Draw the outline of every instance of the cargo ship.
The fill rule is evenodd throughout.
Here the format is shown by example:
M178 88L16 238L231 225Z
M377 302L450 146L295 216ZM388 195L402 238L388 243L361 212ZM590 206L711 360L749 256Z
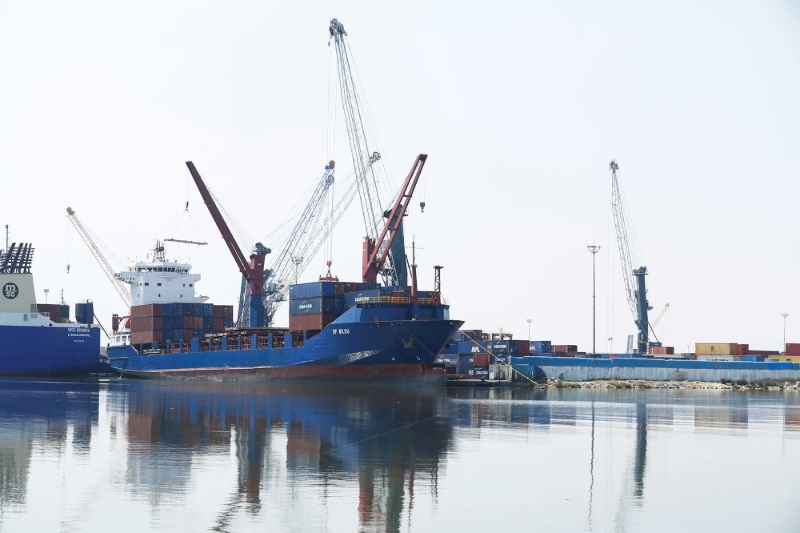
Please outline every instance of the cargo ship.
M232 306L219 306L206 303L207 298L194 295L199 275L190 273L191 265L167 261L162 253L152 261L137 263L118 276L130 283L132 302L129 334L111 336L116 340L108 345L107 354L112 369L121 376L149 379L233 381L350 382L420 382L445 383L445 373L432 365L437 355L464 322L450 319L448 306L435 291L415 291L408 287L383 287L375 283L350 283L328 280L290 286L290 328L233 328Z
M76 305L76 322L69 322L69 305L37 304L31 267L34 249L29 243L13 244L0 254L0 376L55 376L78 377L98 372L100 365L100 341L99 328L93 324L93 312L90 303Z

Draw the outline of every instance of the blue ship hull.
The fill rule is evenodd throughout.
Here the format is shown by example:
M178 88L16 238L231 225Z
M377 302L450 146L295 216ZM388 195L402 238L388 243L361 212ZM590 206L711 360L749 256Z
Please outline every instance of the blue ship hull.
M298 347L274 348L240 349L239 338L231 332L218 351L201 350L208 345L207 341L194 341L186 353L159 353L152 355L140 355L139 351L130 346L108 348L109 361L114 371L124 376L154 379L236 381L261 381L326 382L337 381L392 382L422 379L440 382L446 378L443 372L432 367L435 357L464 322L451 320L394 320L366 322L347 320L355 315L346 313L327 328Z
M0 325L0 376L49 376L78 377L98 372L100 364L100 347L99 328L76 327L48 327Z

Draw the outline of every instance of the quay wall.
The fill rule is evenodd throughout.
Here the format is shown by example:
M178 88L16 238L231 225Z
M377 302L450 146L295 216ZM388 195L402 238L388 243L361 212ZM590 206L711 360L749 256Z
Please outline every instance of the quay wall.
M800 363L782 362L723 362L684 360L669 360L634 358L597 359L589 358L545 357L532 356L528 357L511 358L512 367L522 375L535 380L550 378L573 382L613 379L624 380L673 381L695 381L718 382L724 379L730 381L744 380L749 382L770 379L777 380L800 381ZM525 379L514 372L514 380Z

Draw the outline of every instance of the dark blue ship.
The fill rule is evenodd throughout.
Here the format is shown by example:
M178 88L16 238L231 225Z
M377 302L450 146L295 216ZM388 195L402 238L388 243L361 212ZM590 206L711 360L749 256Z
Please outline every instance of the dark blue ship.
M37 305L31 266L34 248L29 244L14 244L0 254L0 375L27 376L83 376L98 372L100 365L100 343L99 328L89 320L79 323L69 322L69 307L64 305ZM66 307L66 313L57 312Z
M108 357L112 368L123 376L156 379L235 381L266 381L321 382L346 381L379 382L418 381L443 383L446 378L442 369L433 367L435 357L464 322L449 319L449 307L433 298L423 298L414 303L410 297L360 297L362 302L354 305L320 331L291 331L273 328L230 330L184 341L108 347Z

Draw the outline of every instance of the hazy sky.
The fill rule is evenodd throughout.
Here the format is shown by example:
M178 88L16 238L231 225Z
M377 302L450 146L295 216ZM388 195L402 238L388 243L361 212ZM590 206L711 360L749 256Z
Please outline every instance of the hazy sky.
M51 303L61 287L69 303L91 297L105 325L123 304L74 230L68 245L65 210L68 205L119 259L143 258L156 238L167 237L181 218L187 196L186 160L193 160L211 188L255 239L267 236L317 178L328 158L336 158L341 177L353 169L340 114L335 148L329 146L328 83L335 70L327 30L330 17L342 19L391 172L399 183L420 151L430 154L418 195L427 201L424 215L414 201L405 227L416 236L421 288L432 288L434 264L443 264L443 290L453 316L483 330L502 328L527 338L526 318L532 318L532 337L591 349L591 257L585 245L598 243L598 352L612 335L619 351L635 328L625 300L610 211L608 162L616 157L634 228L646 263L653 318L668 302L671 308L656 331L680 352L695 342L742 342L767 350L781 347L782 312L788 312L788 340L800 342L800 253L796 236L800 221L800 5L796 2L534 2L377 4L373 2L121 2L0 0L0 224L11 224L11 240L35 243L35 280L40 302L49 287ZM170 257L190 258L203 280L198 287L216 303L236 304L240 277L193 185L189 190L190 211L209 247L170 247ZM334 231L334 272L342 279L359 280L363 223L357 201ZM325 272L320 255L301 278L309 282ZM184 219L179 226L180 238L194 232ZM288 322L285 305L278 323Z

